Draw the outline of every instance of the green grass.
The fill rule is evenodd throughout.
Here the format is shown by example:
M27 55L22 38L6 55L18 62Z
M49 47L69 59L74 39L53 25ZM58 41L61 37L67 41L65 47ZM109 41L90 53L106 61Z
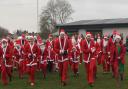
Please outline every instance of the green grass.
M125 79L122 83L121 81L121 88L117 88L116 80L112 78L111 74L103 74L102 71L102 66L98 66L98 71L97 76L98 78L96 79L94 87L92 88L88 86L85 75L85 70L83 64L81 65L80 66L79 70L80 74L78 78L73 77L73 75L70 69L69 68L68 77L68 85L64 87L62 87L60 83L59 74L55 72L53 73L49 73L47 74L47 78L44 80L42 77L42 72L37 72L36 75L36 83L34 87L32 87L27 83L28 79L27 81L28 76L26 74L23 80L20 80L18 77L18 75L16 71L15 71L13 75L14 75L13 81L8 84L10 85L4 86L2 85L0 81L0 89L128 89L128 60L128 56L127 54L127 62L126 61L125 70Z

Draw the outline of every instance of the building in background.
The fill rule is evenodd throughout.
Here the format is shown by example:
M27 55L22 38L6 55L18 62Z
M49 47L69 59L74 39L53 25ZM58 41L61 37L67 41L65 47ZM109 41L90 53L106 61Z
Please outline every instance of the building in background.
M85 35L86 31L92 32L94 35L98 33L106 34L110 34L111 36L113 29L115 29L122 34L123 34L123 38L126 39L126 37L128 34L128 18L121 18L119 19L111 19L95 20L82 20L68 23L64 24L59 24L55 27L57 27L57 29L61 29L61 28L65 29L66 32L70 33L79 32L77 33ZM124 44L126 41L127 40L124 40Z

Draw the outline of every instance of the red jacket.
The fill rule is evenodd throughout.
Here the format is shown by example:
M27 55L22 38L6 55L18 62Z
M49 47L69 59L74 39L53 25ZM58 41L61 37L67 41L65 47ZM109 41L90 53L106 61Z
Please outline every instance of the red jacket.
M125 64L125 59L126 51L125 47L121 44L120 46L121 50L119 55L118 52L118 48L117 48L115 44L114 46L114 62L119 62L117 61L121 60L122 64ZM120 57L120 59L117 58Z
M96 51L95 49L94 53L92 49L94 49L92 48L96 49L95 44L93 40L90 41L90 48L89 45L86 39L82 42L82 48L84 56L84 62L87 63L92 59L95 59L96 55L95 51Z
M102 52L102 40L100 38L100 42L96 42L95 44L96 48L96 53L97 55Z
M11 50L11 46L8 44L6 49L5 50L4 52L4 48L0 47L0 52L1 64L2 66L2 64L9 67L12 67L12 59ZM2 58L5 57L5 60ZM6 64L3 64L4 63Z
M109 42L108 40L106 45L105 46L105 41L106 40L102 39L101 44L101 49L102 53L107 53L107 55L109 51L110 53Z
M70 50L69 38L68 40L66 37L63 39L62 40L59 36L56 40L56 41L54 45L54 49L57 54L58 54L58 58L59 60L58 61L62 62L67 60L68 56L68 53ZM66 52L67 50L67 54L63 55L60 54L60 51L63 50ZM64 45L65 45L65 46L64 47Z
M54 41L47 40L44 51L44 55L43 53L44 57L44 59L47 59L49 61L54 61L56 53L55 52L53 48L54 48Z
M15 57L15 61L17 62L22 61L19 59L24 59L24 51L22 47L19 49L16 47L14 48L14 52L13 56Z
M32 44L34 45L32 46L28 43L29 44L25 45L25 52L27 60L27 64L36 64L37 60L37 59L39 56L39 51L38 47L36 43Z

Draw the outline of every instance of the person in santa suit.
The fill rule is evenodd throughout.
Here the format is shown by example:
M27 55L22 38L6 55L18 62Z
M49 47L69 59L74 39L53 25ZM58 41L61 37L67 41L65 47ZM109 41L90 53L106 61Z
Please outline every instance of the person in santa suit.
M95 71L96 57L95 59L96 55L96 52L95 54L96 50L95 44L93 40L91 40L91 33L90 32L86 32L86 38L85 39L82 43L82 47L84 56L84 60L83 61L85 64L86 73L87 75L86 74L88 83L90 86L93 86L94 82L95 75Z
M102 40L99 33L98 35L97 33L97 37L95 45L96 44L97 59L98 65L102 64L101 63L101 58L102 54L101 47Z
M23 59L25 60L22 61L23 65L23 72L24 70L23 74L26 73L26 68L27 70L26 65L26 57L27 59L25 52L25 45L29 44L28 43L28 40L27 40L25 35L23 33L20 38L19 36L18 39L17 38L16 43L20 44L21 47L24 54Z
M9 84L8 83L8 78L9 76L9 81L13 80L12 79L12 58L11 51L11 47L8 43L7 39L2 39L2 44L0 50L1 66L1 75L2 83L5 85Z
M119 79L124 80L124 68L125 60L126 50L121 40L121 37L119 33L117 33L115 37L114 50L114 56L113 54L114 58L113 56L114 68L114 77L117 79L121 78Z
M114 28L112 35L109 39L108 46L108 55L110 55L110 60L112 72L112 77L114 77L114 62L113 61L114 49L115 37L117 32Z
M81 64L83 59L83 55L82 52L83 54L82 50L82 46L81 48L83 39L82 36L82 34L81 34L79 35L78 36L78 42L79 46L78 46L80 50L80 62L79 63Z
M29 81L31 86L34 86L35 82L35 73L37 64L38 52L38 47L34 40L33 36L30 36L29 39L29 43L25 45L25 48L26 60L27 71L29 75Z
M16 43L14 49L14 54L13 54L15 62L17 65L19 73L19 78L22 79L23 78L24 70L24 51L21 45L17 42Z
M66 83L67 78L68 66L69 62L68 57L68 53L70 50L69 40L68 40L66 36L65 38L65 33L64 29L61 29L60 31L60 35L59 36L56 40L54 47L56 47L54 49L55 51L58 55L58 61L59 69L61 80L62 85L64 86L68 83Z
M52 72L54 67L55 55L54 48L53 50L54 46L53 38L52 34L49 34L48 41L47 39L44 51L44 55L43 53L44 57L44 59L47 59L48 65L47 65L49 72Z
M109 45L108 40L109 40L108 35L104 35L104 38L101 43L101 50L102 52L101 63L103 66L103 73L111 72L110 71L110 54L108 53L109 51L109 47L108 49Z
M75 77L79 75L79 71L78 70L79 65L80 51L80 47L79 49L80 44L78 42L78 35L77 34L73 34L75 35L73 36L71 42L72 40L71 44L72 46L71 45L70 59L71 63L72 61L71 66L72 70L74 73L74 75Z
M39 48L38 55L39 53L38 59L40 63L40 69L42 70L43 74L43 78L45 79L46 78L47 66L47 60L48 59L44 58L44 51L45 47L43 50L43 45L41 44L40 43Z

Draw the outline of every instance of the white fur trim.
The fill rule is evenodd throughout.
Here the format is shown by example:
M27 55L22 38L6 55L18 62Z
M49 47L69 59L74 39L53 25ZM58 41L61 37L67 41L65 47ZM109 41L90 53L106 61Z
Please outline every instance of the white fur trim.
M7 39L2 39L2 42L5 41L7 42Z
M86 37L91 36L91 34L86 34Z
M121 39L121 36L117 35L115 37L115 41L117 39Z

